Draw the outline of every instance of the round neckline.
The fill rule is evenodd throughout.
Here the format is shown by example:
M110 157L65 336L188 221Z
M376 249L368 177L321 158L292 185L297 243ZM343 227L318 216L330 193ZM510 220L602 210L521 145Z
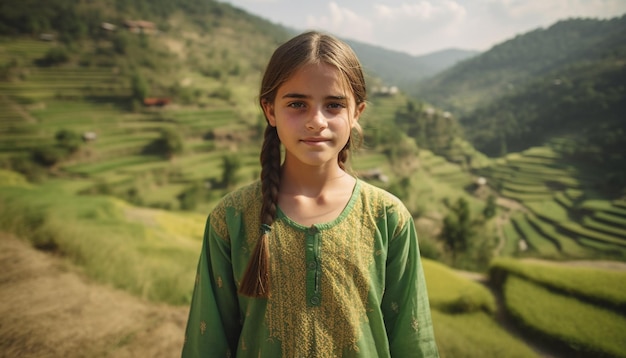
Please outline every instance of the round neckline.
M355 204L360 192L361 188L361 183L360 179L356 178L355 184L352 190L352 193L350 199L341 212L336 218L328 222L314 224L307 226L301 224L295 221L286 215L278 205L277 208L277 218L285 221L289 225L299 230L304 231L309 229L313 227L319 230L329 229L337 225L345 219L350 213Z

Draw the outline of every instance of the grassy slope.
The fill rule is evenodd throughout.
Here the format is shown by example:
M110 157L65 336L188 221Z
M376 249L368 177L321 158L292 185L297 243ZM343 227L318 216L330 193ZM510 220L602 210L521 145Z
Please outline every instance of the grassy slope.
M103 283L107 283L153 301L182 305L189 303L196 263L205 216L197 214L180 214L166 211L136 207L111 198L73 195L62 183L52 182L38 186L28 184L23 178L12 173L1 171L0 176L0 213L0 229L28 239L38 248L55 252L83 267L88 275ZM434 310L435 326L443 356L457 356L458 350L463 350L467 357L502 352L518 352L519 356L532 356L525 346L498 327L491 315L494 309L493 299L484 287L461 277L442 264L425 259L424 265L431 302ZM476 336L469 333L461 340L454 334L458 330L475 332Z
M73 193L105 183L122 193L129 189L139 189L145 205L177 204L175 197L192 183L220 176L220 154L236 150L243 156L240 183L250 181L257 168L257 145L246 146L232 141L203 140L202 136L214 128L231 134L257 124L258 114L254 103L255 89L249 83L257 83L260 70L252 65L240 64L246 74L236 79L228 77L217 80L190 69L168 75L184 84L209 94L227 82L232 94L229 101L207 95L197 97L197 103L175 106L159 111L139 111L131 114L117 99L129 95L129 81L118 78L114 72L92 66L87 68L69 67L40 68L30 65L30 61L43 55L53 44L29 40L1 42L0 59L7 61L19 55L26 70L11 82L0 82L0 107L3 118L0 128L1 157L26 152L34 146L53 143L56 130L66 127L79 131L96 129L100 135L98 141L85 146L78 155L57 169L82 176L71 180L55 181L30 189L10 187L0 190L1 200L17 210L2 216L2 228L28 237L43 249L58 251L84 266L90 275L144 297L175 303L186 303L189 294L184 277L192 278L204 215L170 213L134 207L110 198L74 197ZM526 204L539 203L529 215L539 225L546 225L561 240L572 243L573 254L565 250L567 257L594 257L596 250L606 250L608 245L575 226L569 229L580 233L574 241L552 222L567 218L541 203L560 193L571 193L570 206L592 211L591 217L622 217L623 207L600 200L587 200L588 193L570 168L555 165L559 155L548 153L523 153L485 170L485 175L498 181L512 181L502 192ZM411 191L405 199L408 207L421 216L440 220L447 211L442 198L467 197L475 213L482 209L482 202L471 197L462 188L473 180L457 166L422 150L415 160L419 165L411 168ZM435 327L442 338L444 356L459 356L464 351L479 356L492 355L503 347L479 339L481 331L499 331L487 313L477 312L454 316L435 310ZM158 135L158 129L174 126L186 134L186 151L172 161L141 155L142 148ZM163 39L168 48L182 58L186 58L185 52L174 51L191 42L188 54L201 51L215 40L223 47L243 41L235 33L223 28L219 34L196 37L183 30ZM405 102L401 96L382 100L373 99L363 123L366 131L384 128L386 121L392 120L396 108ZM358 170L380 168L394 180L397 174L383 155L370 148L354 158L353 166ZM468 293L444 294L454 298L442 304L436 296L442 292L432 289L434 306L463 305ZM565 190L555 190L545 185L544 176L558 182ZM225 61L248 58L230 52ZM205 213L213 203L208 202L197 209ZM468 333L463 339L452 333L460 330ZM190 227L191 232L178 233L181 227ZM89 100L79 100L86 91L90 94ZM477 324L481 329L459 328ZM84 243L83 237L94 238L88 245ZM538 231L534 235L544 238L547 234ZM253 50L249 43L238 47ZM68 229L67 220L77 223ZM508 338L496 339L507 344ZM112 254L116 260L106 260Z
M626 273L624 264L614 268L587 263L567 265L531 260L498 259L492 263L490 274L492 283L503 292L506 308L521 328L539 340L568 353L599 356L623 357L626 321L625 311L626 293L623 284Z

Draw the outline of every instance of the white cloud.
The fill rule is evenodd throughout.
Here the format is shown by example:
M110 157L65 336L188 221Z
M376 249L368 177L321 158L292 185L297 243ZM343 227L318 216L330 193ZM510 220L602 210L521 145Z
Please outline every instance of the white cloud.
M330 2L327 7L329 13L316 17L312 15L307 16L307 25L309 28L322 30L336 34L340 36L362 41L367 41L371 39L373 26L371 21L367 18L355 12L348 8L339 6L336 2Z
M626 0L331 0L316 2L277 0L225 0L243 5L251 12L285 25L298 29L319 29L336 35L414 54L423 54L452 47L479 50L486 50L496 44L541 27L547 27L560 20L576 17L606 18L620 16L626 13Z
M388 48L396 49L415 54L421 54L453 46L454 40L458 35L458 31L466 21L467 11L464 6L453 0L423 0L412 2L405 2L392 5L377 3L372 6L372 16L375 27L374 36L370 41Z
M454 1L441 1L434 3L427 1L421 1L414 3L403 3L398 6L394 7L382 4L375 4L373 5L375 12L377 18L381 20L394 20L406 18L425 20L433 20L440 17L461 18L465 17L466 12L463 6Z

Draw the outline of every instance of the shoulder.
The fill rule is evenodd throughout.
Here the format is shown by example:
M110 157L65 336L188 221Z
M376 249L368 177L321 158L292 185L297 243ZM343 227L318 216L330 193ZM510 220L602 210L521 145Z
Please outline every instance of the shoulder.
M255 201L259 200L261 193L261 184L260 180L257 180L244 186L238 188L225 195L216 206L216 209L221 207L226 208L232 208L236 210L245 210L249 206Z
M209 215L209 220L217 233L221 235L226 235L228 223L241 220L253 214L254 217L260 209L261 200L261 182L258 180L236 189L225 195L218 203Z
M388 221L395 222L398 228L403 228L412 218L410 213L402 201L394 195L383 189L368 183L360 180L361 190L361 200L363 200L365 206L369 207L372 212Z

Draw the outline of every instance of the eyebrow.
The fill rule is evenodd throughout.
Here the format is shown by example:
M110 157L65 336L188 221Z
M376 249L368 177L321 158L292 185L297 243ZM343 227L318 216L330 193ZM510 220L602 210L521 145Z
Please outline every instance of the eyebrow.
M303 94L297 93L286 93L286 94L281 97L281 98L286 99L284 98L303 99L307 99L311 98L311 96ZM329 95L331 96L326 96L325 99L329 100L346 100L347 98L346 96L338 95Z

